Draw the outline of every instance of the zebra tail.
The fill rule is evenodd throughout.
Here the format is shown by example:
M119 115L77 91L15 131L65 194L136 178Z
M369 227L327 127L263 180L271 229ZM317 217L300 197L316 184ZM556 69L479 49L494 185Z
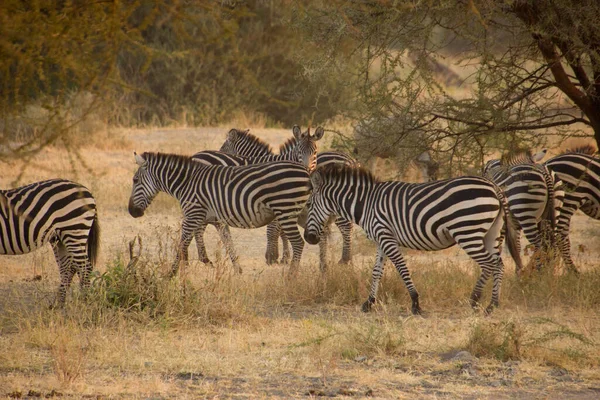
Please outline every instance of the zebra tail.
M97 259L99 250L100 234L100 228L98 218L98 214L96 213L89 233L88 238L87 248L88 258L93 268L95 266Z
M556 231L556 224L555 197L554 179L548 169L544 165L544 177L547 188L547 201L542 216L542 221L546 221L546 225L541 225L543 236L545 240L544 245L554 246L555 242L554 232Z
M521 271L523 268L523 263L520 254L520 247L517 239L515 223L514 218L511 213L508 206L508 201L503 190L499 187L495 185L496 189L504 214L504 219L506 235L506 243L511 256L515 262L517 271Z

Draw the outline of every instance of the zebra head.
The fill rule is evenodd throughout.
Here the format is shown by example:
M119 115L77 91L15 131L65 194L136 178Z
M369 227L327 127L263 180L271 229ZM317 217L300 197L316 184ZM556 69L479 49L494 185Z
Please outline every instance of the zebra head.
M129 200L128 210L131 216L138 218L144 215L145 210L149 205L158 192L155 182L148 171L148 160L144 158L145 154L139 155L134 152L135 160L139 167L135 174L134 173L133 182L132 193Z
M227 138L219 150L221 152L249 157L256 157L273 154L271 147L259 138L249 133L249 129L244 130L232 129L228 133Z
M311 173L310 180L312 188L312 192L306 204L307 214L306 227L304 233L304 238L307 243L312 244L318 244L325 224L331 215L335 213L334 206L334 202L328 198L328 193L325 189L325 182L320 170Z
M501 162L498 158L493 160L489 160L485 165L483 169L482 175L485 177L490 178L492 177L494 173L497 169L501 167Z
M315 170L317 162L317 144L316 142L322 138L324 134L324 127L318 127L315 131L314 135L311 136L309 127L306 132L301 132L301 128L296 124L293 129L294 138L290 139L287 143L281 146L280 153L283 154L287 154L295 161L303 164L308 171L311 172ZM288 146L292 142L294 143L293 147Z

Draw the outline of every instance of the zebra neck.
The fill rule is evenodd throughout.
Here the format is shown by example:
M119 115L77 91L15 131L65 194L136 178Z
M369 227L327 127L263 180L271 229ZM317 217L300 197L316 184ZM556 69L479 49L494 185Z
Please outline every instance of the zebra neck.
M337 209L338 215L359 225L360 225L365 216L366 206L368 200L368 196L371 190L371 186L364 183L357 185L351 185L347 186L339 192L337 200Z
M189 183L195 175L195 171L200 170L200 168L176 168L168 168L162 171L155 171L154 175L154 179L157 186L158 190L163 192L181 201L185 196L186 190L189 190ZM199 164L197 165L201 166L203 165Z

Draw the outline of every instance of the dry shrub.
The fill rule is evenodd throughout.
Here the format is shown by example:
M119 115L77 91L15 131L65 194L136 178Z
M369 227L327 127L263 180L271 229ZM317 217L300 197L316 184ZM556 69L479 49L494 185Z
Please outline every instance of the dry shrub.
M339 345L341 357L348 359L353 359L358 356L372 357L377 356L393 356L401 353L405 348L406 341L404 335L404 329L402 321L392 322L386 319L379 323L369 322L365 324L364 322L352 325L344 333Z
M592 341L584 334L576 332L568 326L558 323L551 318L543 317L544 318L510 319L495 321L478 321L472 328L466 347L474 356L494 358L503 361L528 359L546 363L563 365L570 362L580 362L588 357L587 354Z
M519 323L514 321L494 322L486 322L477 323L472 329L467 346L467 350L477 357L489 357L498 359L502 361L521 359L521 350L523 335L522 327Z

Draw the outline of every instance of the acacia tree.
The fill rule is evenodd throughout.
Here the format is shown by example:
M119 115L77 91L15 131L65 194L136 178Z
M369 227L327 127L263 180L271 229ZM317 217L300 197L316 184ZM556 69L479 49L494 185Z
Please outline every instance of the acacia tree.
M358 146L371 153L386 155L406 147L411 158L428 147L444 155L453 172L471 172L468 167L480 165L487 154L494 149L518 148L543 145L547 134L590 136L590 130L600 145L600 38L597 23L600 18L600 3L593 0L529 0L469 0L420 2L408 1L333 1L323 2L318 8L302 8L304 25L310 23L313 41L320 43L325 55L321 72L345 75L345 81L359 89L354 108L345 112L358 122ZM345 61L349 54L358 59L359 68Z

